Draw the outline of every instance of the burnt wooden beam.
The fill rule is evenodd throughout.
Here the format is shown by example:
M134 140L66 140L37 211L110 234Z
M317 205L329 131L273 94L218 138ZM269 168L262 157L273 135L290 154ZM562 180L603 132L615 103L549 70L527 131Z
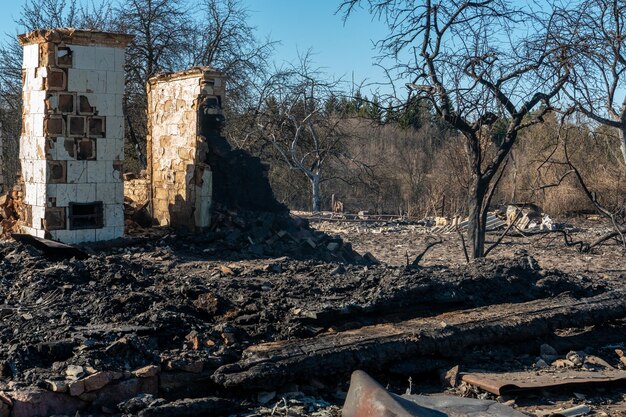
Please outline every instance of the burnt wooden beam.
M518 342L552 333L555 329L588 326L626 317L625 291L609 291L592 297L577 299L567 295L515 304L503 304L441 314L433 317L413 319L396 323L388 323L335 333L325 333L313 338L279 341L252 346L245 350L239 362L223 366L217 370L213 376L214 381L226 387L259 388L277 387L290 381L318 376L345 374L359 368L371 370L383 370L393 363L422 356L429 357L453 357L469 346Z

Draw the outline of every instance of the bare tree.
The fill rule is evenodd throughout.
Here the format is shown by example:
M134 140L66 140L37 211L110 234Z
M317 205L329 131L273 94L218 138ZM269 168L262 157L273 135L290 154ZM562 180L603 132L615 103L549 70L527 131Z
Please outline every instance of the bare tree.
M550 108L550 102L563 87L569 76L568 55L565 41L558 36L563 20L560 11L552 9L549 13L528 9L516 9L503 0L466 1L452 0L428 0L417 2L406 0L345 0L340 7L346 18L358 5L367 4L371 13L385 20L388 25L389 35L377 43L384 56L401 63L395 68L400 77L413 79L407 86L417 92L418 97L430 100L438 116L459 131L464 137L468 164L472 176L468 200L469 214L468 240L471 244L471 257L476 258L484 256L484 247L487 212L503 167L521 130L540 121L543 112ZM505 120L506 128L498 141L489 141L485 131L500 119ZM542 111L530 113L542 104Z
M189 18L186 14L181 0L130 0L121 4L117 11L119 18L119 31L134 35L135 39L129 46L127 53L127 69L129 82L136 83L139 89L144 88L146 81L153 75L159 72L177 70L183 64L180 60L182 54L182 50L186 45L186 38L189 28Z
M324 170L330 159L338 157L342 154L342 140L344 136L341 127L341 118L326 113L325 104L329 97L339 94L338 87L340 82L326 79L320 71L312 67L309 53L300 58L299 64L283 70L278 70L263 84L259 96L259 106L250 112L257 131L264 142L270 144L284 162L293 170L305 175L311 187L312 211L320 211L322 198L320 184L328 179L324 177Z
M569 36L577 41L578 58L570 81L565 91L572 100L576 109L594 121L598 123L618 130L623 162L626 164L626 96L625 92L626 78L626 3L619 0L584 0L577 12L570 15L570 23L567 27Z
M239 0L204 0L199 10L203 13L202 18L193 24L193 28L188 35L189 47L183 51L187 55L185 59L189 66L208 66L218 69L226 74L228 81L229 108L240 110L246 106L251 98L250 92L254 89L249 87L261 80L269 66L269 59L274 50L274 43L268 39L263 40L256 37L255 28L248 23L249 13Z
M7 33L4 39L0 44L0 58L2 62L0 69L0 122L4 139L4 155L7 155L2 168L9 184L12 184L19 169L18 152L21 126L22 88L21 68L22 64L22 48L17 41L16 33ZM19 16L15 22L19 27L19 32L27 32L38 29L62 27L72 27L82 29L109 30L114 27L114 17L113 10L110 5L102 4L97 6L93 3L81 2L74 0L27 0L23 5Z

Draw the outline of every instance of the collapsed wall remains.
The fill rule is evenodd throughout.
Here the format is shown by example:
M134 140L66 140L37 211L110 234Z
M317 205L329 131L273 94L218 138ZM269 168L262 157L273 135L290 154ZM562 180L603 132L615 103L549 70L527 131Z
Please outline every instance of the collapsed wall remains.
M205 137L201 135L201 126L208 124L218 131L223 123L222 104L224 93L224 79L222 74L208 67L199 67L172 74L161 74L151 78L148 83L148 121L147 156L153 217L163 226L168 225L196 230L210 226L213 179L211 168L208 163L209 146Z

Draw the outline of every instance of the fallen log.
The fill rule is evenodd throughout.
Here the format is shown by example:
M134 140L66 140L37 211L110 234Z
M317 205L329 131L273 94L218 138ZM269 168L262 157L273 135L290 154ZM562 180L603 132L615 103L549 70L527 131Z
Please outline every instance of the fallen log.
M298 379L349 373L355 369L382 370L392 363L420 356L459 357L465 347L488 344L517 342L548 334L559 328L581 327L626 317L626 291L610 291L593 297L577 299L567 295L515 304L503 304L441 314L437 316L363 327L358 329L335 333L324 333L314 338L280 341L252 346L244 350L241 361L220 367L212 377L215 382L227 387L261 388L276 387Z

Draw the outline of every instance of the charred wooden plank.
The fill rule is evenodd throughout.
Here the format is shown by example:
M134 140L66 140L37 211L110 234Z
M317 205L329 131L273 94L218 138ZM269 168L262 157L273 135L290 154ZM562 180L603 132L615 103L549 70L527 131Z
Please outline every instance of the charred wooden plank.
M626 317L625 291L614 291L587 298L577 299L567 295L516 304L503 304L442 314L428 318L418 318L401 322L368 326L353 330L335 333L325 333L313 338L282 341L256 345L245 350L240 361L219 368L213 376L214 381L227 387L265 388L280 385L296 379L347 373L357 368L381 370L391 363L423 355L435 355L443 357L454 357L465 347L484 344L517 342L547 334L559 328L580 327Z
M89 257L88 254L76 247L51 240L41 238L26 234L12 234L13 239L21 243L30 245L40 250L47 256L53 259L68 259L72 258L81 259L85 259Z

